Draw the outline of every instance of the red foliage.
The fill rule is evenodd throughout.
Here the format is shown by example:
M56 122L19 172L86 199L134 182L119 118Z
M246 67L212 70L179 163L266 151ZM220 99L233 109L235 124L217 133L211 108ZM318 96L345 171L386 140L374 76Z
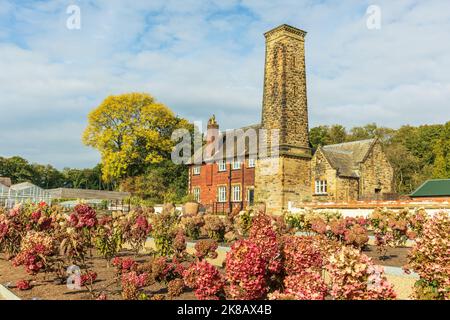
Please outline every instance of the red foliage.
M31 284L29 280L19 280L16 284L17 289L21 290L19 291L23 291L30 290L32 288Z
M450 300L450 219L448 213L443 211L436 214L423 224L423 232L420 232L421 236L417 238L414 246L408 256L408 263L406 267L406 272L414 271L419 274L420 278L415 285L414 297L420 299L445 299Z
M47 262L47 257L54 255L54 247L53 240L51 237L40 232L29 232L22 241L20 252L16 256L13 261L13 265L18 266L23 265L26 271L30 274L36 274L40 271L48 267Z
M82 275L81 274L80 281L80 286L89 285L94 282L97 278L97 273L92 271L88 271L88 272Z
M194 293L199 300L215 300L219 299L219 294L223 292L224 285L224 281L217 268L213 266L205 260L201 260L191 265L183 274L185 284L189 287L195 289Z
M216 251L218 247L218 245L216 241L211 239L206 239L208 240L200 240L195 244L195 248L196 252L195 253L196 257L200 260L207 258L215 259L218 255Z
M263 258L262 249L250 240L241 240L234 243L226 257L226 277L229 283L227 290L228 295L233 299L250 300L262 298L267 293L266 278L267 261Z
M140 289L146 286L149 278L149 275L146 273L139 274L133 270L132 272L124 273L122 276L122 282L121 280L122 288L122 297L127 300L134 300L138 298Z
M285 236L283 239L284 270L287 275L293 275L302 273L308 269L317 270L322 269L323 261L322 255L313 236Z
M91 228L95 227L98 223L95 210L89 206L84 204L80 204L74 207L74 211L69 218L69 224L73 227L78 229L85 228Z
M369 257L362 253L358 250L350 247L343 246L341 250L330 256L327 267L331 280L332 287L330 292L333 298L341 300L376 300L395 299L396 295L391 284L386 280L382 268L374 265Z
M252 225L250 229L249 236L249 240L258 246L262 253L262 257L265 261L267 265L268 271L272 273L278 273L281 269L281 254L279 245L277 240L277 236L275 232L272 227L272 220L270 216L264 214L260 214L253 218Z
M275 300L282 299L311 300L324 300L327 294L328 288L319 272L311 272L307 271L295 275L287 276L284 280L284 291L282 292L276 291L269 295L269 299Z
M125 272L128 272L134 270L137 266L137 262L135 261L131 258L125 258L123 259L119 257L114 257L116 258L112 259L112 265L116 268L117 272L117 274L121 274Z

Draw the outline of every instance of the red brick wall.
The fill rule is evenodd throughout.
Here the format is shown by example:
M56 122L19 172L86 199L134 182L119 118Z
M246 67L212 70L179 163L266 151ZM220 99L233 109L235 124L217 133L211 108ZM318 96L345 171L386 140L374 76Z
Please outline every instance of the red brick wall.
M218 211L229 210L230 190L230 173L231 175L231 184L241 184L241 195L242 201L241 203L244 208L247 204L247 187L254 187L255 177L255 168L248 168L248 162L246 162L241 164L241 168L236 170L231 169L231 163L226 164L227 171L219 172L218 163L208 164L204 164L201 166L200 175L193 175L193 166L189 167L190 183L189 190L191 194L194 187L200 187L200 202L210 210L208 211L213 211L214 206ZM226 203L217 204L217 192L218 186L226 186L227 194ZM232 206L239 205L238 203L233 203Z

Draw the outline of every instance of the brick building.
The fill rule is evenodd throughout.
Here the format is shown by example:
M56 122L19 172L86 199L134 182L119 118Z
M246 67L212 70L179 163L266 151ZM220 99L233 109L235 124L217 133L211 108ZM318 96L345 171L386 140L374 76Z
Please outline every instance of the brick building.
M256 201L264 201L269 212L280 212L288 208L288 202L315 201L346 201L367 198L381 198L383 194L392 192L393 170L386 157L379 142L375 139L320 147L314 152L311 147L309 136L305 56L304 44L306 32L287 25L282 25L265 33L266 45L262 112L261 124L241 128L244 132L265 130L269 132L277 131L279 139L276 147L278 151L275 156L269 152L273 146L270 133L267 145L251 144L244 139L244 149L236 148L236 141L230 141L231 136L219 131L219 126L214 117L208 122L205 146L195 153L206 154L202 165L189 165L189 190L199 202L206 206L208 210L216 212L227 211L234 207L244 208ZM235 146L230 153L217 151L231 146Z
M205 155L202 165L191 165L189 169L189 189L191 194L210 211L215 212L227 212L236 207L243 208L253 205L254 201L255 177L255 170L257 153L251 153L247 147L239 158L234 142L233 145L234 149L231 157L226 154L227 137L225 133L219 131L219 126L213 117L208 121L206 140L206 144L202 149L198 151ZM257 125L241 128L244 132L250 129L258 130L260 126ZM212 145L214 141L218 141L215 149L208 150L207 146ZM219 153L215 152L217 148L221 148L225 152Z

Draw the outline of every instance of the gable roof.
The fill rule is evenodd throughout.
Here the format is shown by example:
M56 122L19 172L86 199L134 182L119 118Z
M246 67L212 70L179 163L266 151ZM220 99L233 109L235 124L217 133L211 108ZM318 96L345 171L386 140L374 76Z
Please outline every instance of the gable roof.
M237 140L235 138L234 144L232 158L228 157L227 159L227 147L226 145L227 131L221 131L218 138L219 140L219 150L215 150L216 152L208 159L203 159L203 162L213 162L221 160L227 160L229 161L240 156L247 156L254 151L258 152L259 143L255 145L253 149L249 145L248 139L245 139L244 150L243 154L238 154ZM195 151L188 164L196 163L195 159L202 159L204 154L205 149L208 145L206 144L199 148ZM255 124L251 125L232 130L234 135L237 130L241 130L245 132L250 129L255 130L256 135L258 135L258 131L261 127L261 124ZM222 152L218 151L222 149Z
M363 140L343 143L331 145L321 146L320 149L332 167L337 170L337 175L345 177L359 177L359 164L364 161L375 143L378 139L366 139L368 140Z
M435 180L427 180L413 192L410 196L413 197L437 197L441 196L446 197L446 196L450 197L450 179L437 179Z

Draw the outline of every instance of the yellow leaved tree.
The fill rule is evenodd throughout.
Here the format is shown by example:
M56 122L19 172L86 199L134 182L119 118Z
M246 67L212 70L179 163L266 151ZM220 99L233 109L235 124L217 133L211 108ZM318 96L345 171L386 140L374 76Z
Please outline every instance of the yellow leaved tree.
M144 93L129 93L109 96L95 109L88 115L88 125L83 134L83 141L86 145L94 147L100 151L102 159L102 171L103 179L108 181L142 174L148 165L158 163L164 160L169 159L174 143L171 139L172 132L176 129L184 128L189 130L193 127L187 120L177 117L169 108L155 100L151 95Z

